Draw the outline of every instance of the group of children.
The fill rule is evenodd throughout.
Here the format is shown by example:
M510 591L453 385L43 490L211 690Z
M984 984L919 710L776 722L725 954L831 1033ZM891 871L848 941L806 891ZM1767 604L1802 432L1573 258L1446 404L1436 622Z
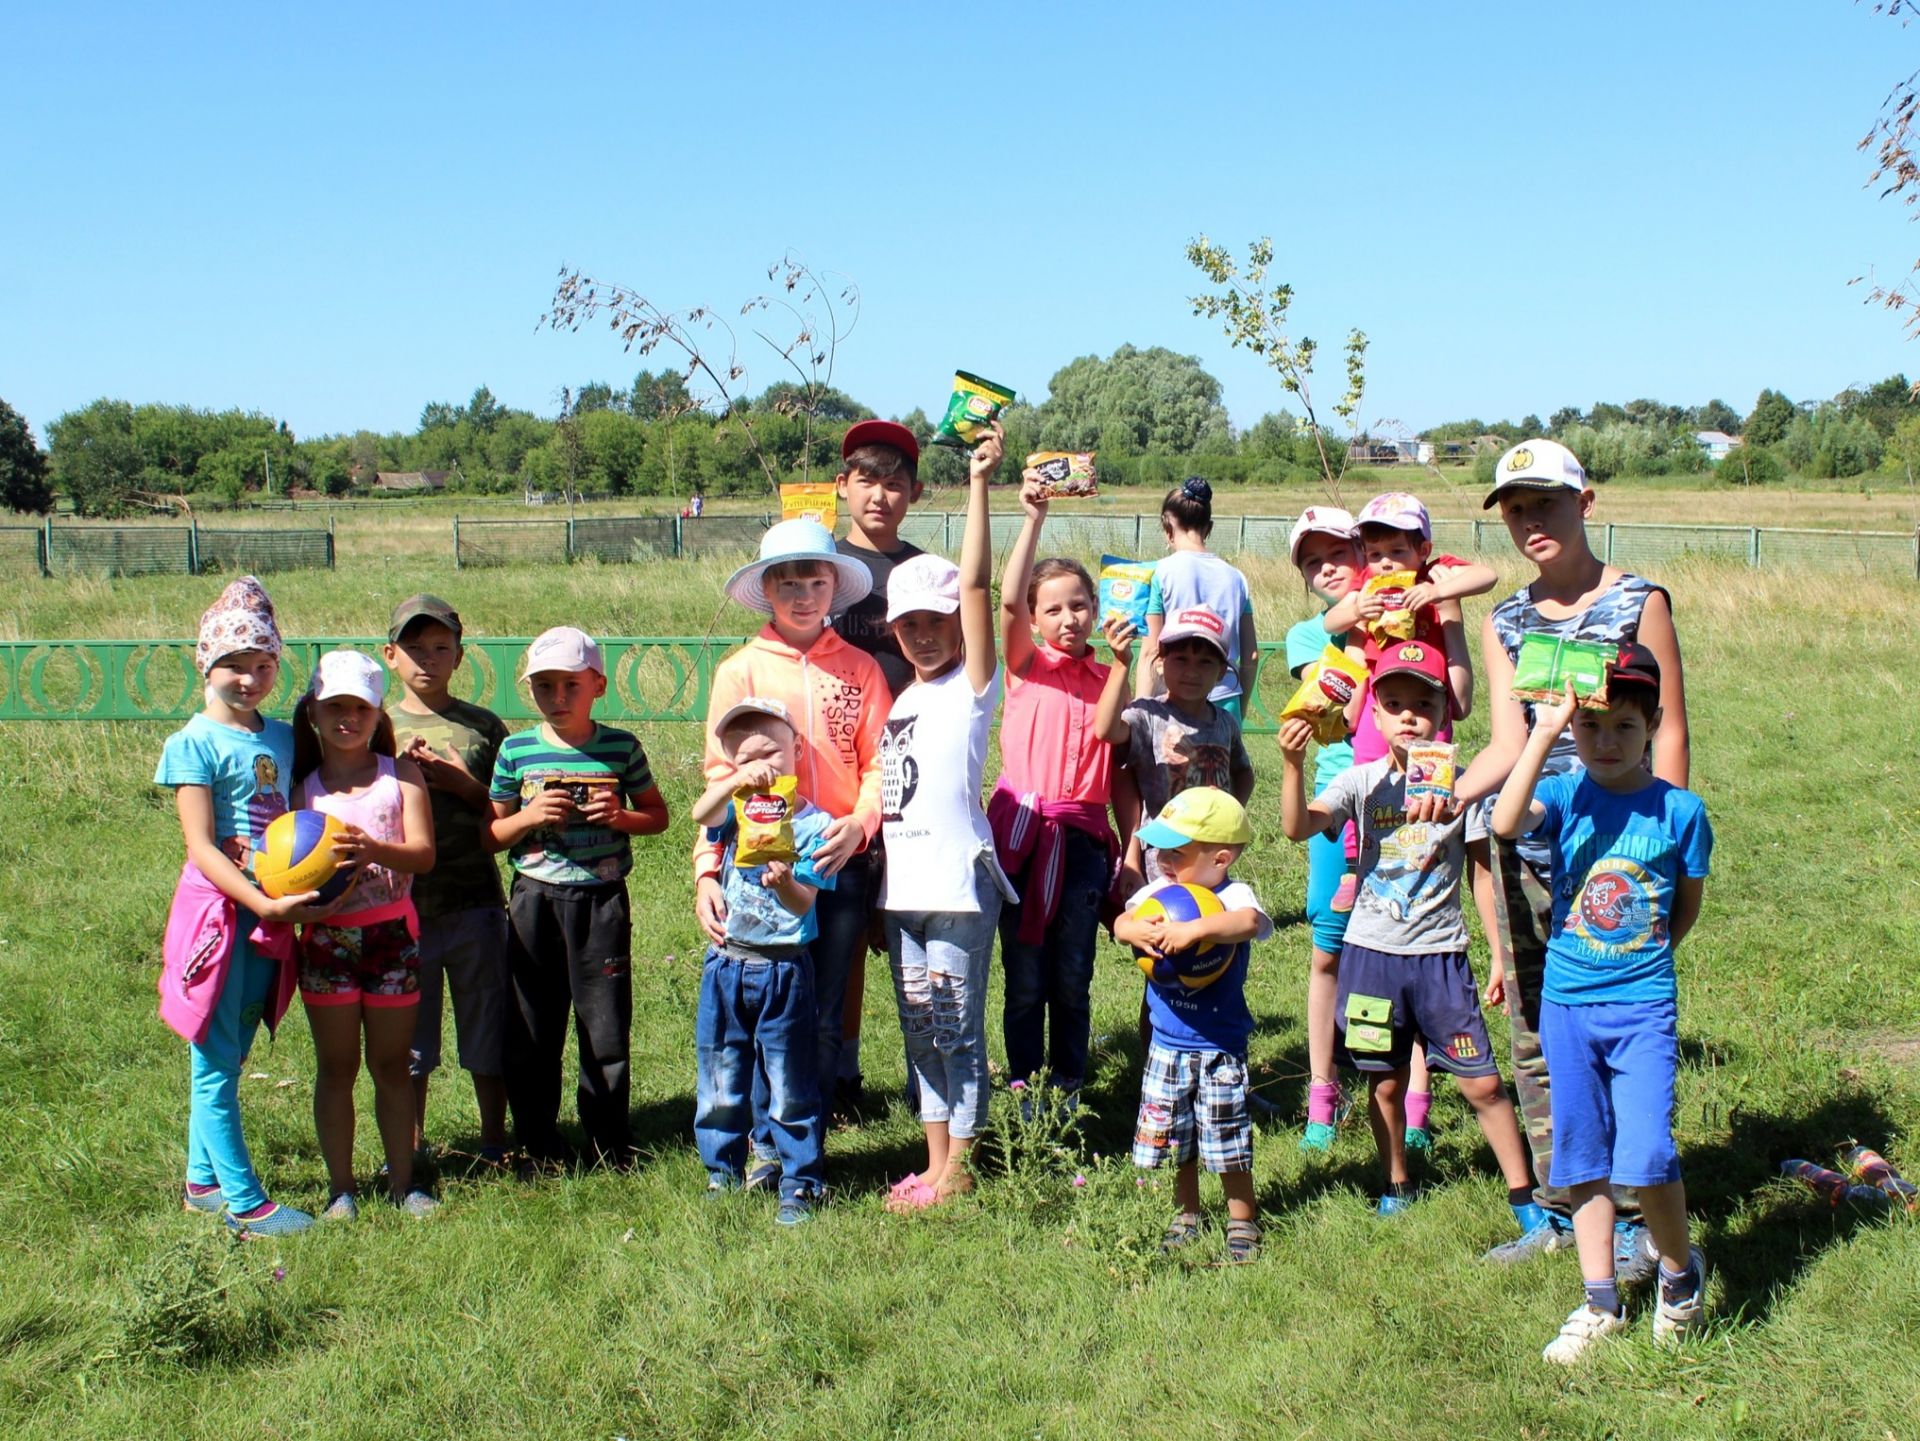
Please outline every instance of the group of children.
M1091 986L1101 926L1143 957L1143 1079L1132 1154L1139 1165L1175 1167L1171 1252L1201 1236L1200 1169L1222 1176L1229 1261L1257 1255L1245 975L1269 912L1231 868L1252 839L1253 769L1239 731L1259 654L1245 578L1206 548L1212 493L1196 478L1168 493L1146 635L1100 609L1097 586L1077 560L1038 557L1049 493L1029 470L995 617L987 494L1004 448L997 426L977 437L959 564L906 546L898 528L919 492L916 437L891 421L864 421L847 432L838 487L854 526L843 541L810 519L776 524L726 591L767 623L713 675L693 862L696 917L709 942L698 998L695 1138L711 1191L777 1191L780 1224L805 1222L825 1189L824 1138L837 1084L858 1071L855 1017L874 918L888 957L926 1163L890 1188L889 1210L921 1211L972 1187L969 1154L988 1112L988 968L999 940L1006 1066L1026 1105L1074 1105L1089 1071ZM1282 724L1282 828L1309 847L1309 1151L1328 1147L1340 1104L1336 1060L1371 1076L1369 1111L1386 1175L1383 1216L1411 1202L1406 1147L1425 1142L1425 1065L1454 1076L1500 1164L1521 1234L1498 1259L1576 1246L1587 1295L1545 1354L1566 1361L1623 1324L1617 1268L1659 1271L1656 1335L1681 1335L1700 1315L1701 1282L1669 1127L1675 1055L1672 949L1696 917L1712 836L1686 781L1684 696L1665 592L1599 563L1584 540L1592 493L1570 452L1535 440L1504 455L1490 498L1540 577L1495 609L1483 629L1494 737L1445 798L1406 799L1407 748L1447 735L1473 704L1473 664L1458 603L1496 584L1488 568L1431 553L1431 523L1413 496L1379 496L1357 516L1315 505L1293 527L1290 558L1325 611L1288 633L1289 670L1345 645L1368 679L1347 713L1352 741L1322 745L1308 796L1309 722ZM459 615L435 597L413 597L394 612L385 657L403 692L389 708L379 665L351 651L323 655L290 726L257 713L276 680L280 642L270 601L250 577L229 587L200 625L208 707L169 741L155 780L175 788L188 854L168 931L161 1012L193 1045L193 1100L185 1204L248 1234L286 1234L314 1219L265 1197L239 1131L238 1071L258 1019L278 1022L297 988L313 1023L319 1069L314 1108L335 1220L354 1216L353 1093L363 1038L392 1199L416 1215L436 1204L413 1180L445 989L451 990L462 1066L472 1074L486 1159L504 1160L507 1114L529 1163L562 1162L560 1063L569 1013L579 1046L578 1112L593 1164L627 1165L630 837L664 832L670 819L638 739L593 717L607 678L597 645L571 626L540 635L522 674L542 722L516 734L448 689L462 652ZM263 895L247 861L289 801L335 815L354 882L341 897ZM1604 707L1522 706L1506 693L1520 636L1541 630L1619 645ZM1368 639L1383 606L1365 577L1411 571L1409 638ZM1480 1006L1508 1006L1525 1133L1503 1086ZM1471 975L1460 892L1468 874L1494 954L1484 992ZM1154 898L1166 881L1212 893L1216 904L1177 920ZM1202 985L1156 963L1199 949L1227 957ZM981 802L995 714L1001 723L998 779ZM508 852L513 884L503 897L492 852Z

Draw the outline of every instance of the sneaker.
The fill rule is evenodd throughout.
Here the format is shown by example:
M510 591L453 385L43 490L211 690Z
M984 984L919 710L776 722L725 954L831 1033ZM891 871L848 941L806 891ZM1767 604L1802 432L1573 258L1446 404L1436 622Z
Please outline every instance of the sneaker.
M1336 1129L1334 1125L1323 1122L1309 1122L1298 1144L1301 1151L1323 1153L1329 1152L1336 1136Z
M225 1199L222 1190L218 1184L205 1188L197 1188L189 1182L183 1187L182 1196L183 1210L218 1215L224 1209Z
M353 1221L358 1219L357 1199L354 1193L344 1191L333 1196L318 1219L326 1222Z
M416 1187L410 1190L395 1203L400 1210L416 1219L426 1219L439 1210L442 1204L424 1189Z
M1622 1288L1645 1286L1657 1277L1660 1253L1645 1225L1622 1221L1615 1224L1613 1241L1616 1284Z
M1698 1248L1689 1248L1689 1269L1697 1282L1692 1294L1677 1302L1668 1302L1663 1293L1657 1296L1652 1318L1652 1333L1655 1343L1665 1345L1677 1345L1699 1327L1703 1317L1705 1293L1705 1265L1703 1256Z
M223 1218L227 1227L243 1239L274 1237L296 1234L311 1229L315 1223L311 1213L269 1201L247 1213L227 1212Z
M509 1158L507 1148L497 1145L482 1145L477 1152L477 1161L479 1165L494 1169L505 1169Z
M1578 1362L1595 1343L1627 1329L1628 1323L1624 1315L1600 1311L1584 1303L1571 1313L1555 1338L1542 1351L1543 1359L1561 1365L1572 1365Z
M1377 1216L1384 1218L1398 1215L1413 1207L1415 1200L1414 1196L1397 1196L1390 1194L1382 1194L1378 1199L1375 1210Z
M1163 1234L1159 1250L1164 1255L1170 1255L1190 1245L1200 1238L1204 1227L1204 1217L1200 1212L1178 1212Z
M1343 874L1330 903L1330 910L1337 914L1346 914L1353 910L1357 895L1357 874L1351 870Z
M1407 1150L1429 1152L1432 1146L1432 1136L1430 1128L1407 1126L1403 1134L1403 1143Z
M813 1220L813 1211L811 1201L802 1195L782 1198L775 1218L776 1224L785 1227L797 1226Z
M741 1190L750 1192L771 1189L777 1185L781 1175L781 1168L778 1160L755 1156L751 1160L744 1179L741 1184Z
M1510 1264L1528 1260L1536 1256L1574 1248L1575 1240L1571 1224L1560 1217L1547 1212L1541 1220L1515 1238L1492 1248L1482 1258L1498 1264Z

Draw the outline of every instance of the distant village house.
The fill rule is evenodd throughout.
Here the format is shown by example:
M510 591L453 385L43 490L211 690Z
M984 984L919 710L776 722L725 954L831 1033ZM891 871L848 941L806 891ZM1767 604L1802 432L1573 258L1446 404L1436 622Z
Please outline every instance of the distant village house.
M1709 459L1716 463L1724 459L1732 449L1741 444L1740 438L1715 430L1706 430L1695 433L1696 443L1707 452Z
M432 470L401 472L377 472L373 489L394 492L428 492L445 490L450 478L459 475L457 462L451 470Z

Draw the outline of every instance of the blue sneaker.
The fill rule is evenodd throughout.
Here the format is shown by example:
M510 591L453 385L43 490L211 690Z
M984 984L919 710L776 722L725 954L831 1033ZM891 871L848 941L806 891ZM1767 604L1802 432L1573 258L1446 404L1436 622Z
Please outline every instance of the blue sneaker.
M1573 1248L1575 1241L1571 1224L1564 1219L1540 1209L1538 1220L1524 1229L1518 1237L1494 1247L1484 1254L1482 1259L1499 1264L1511 1264L1532 1259L1536 1256Z
M1406 1126L1403 1133L1403 1144L1408 1151L1429 1152L1432 1146L1432 1136L1430 1128Z
M1389 1194L1384 1194L1379 1197L1376 1207L1376 1215L1383 1218L1398 1215L1413 1207L1415 1198L1411 1196L1396 1196Z
M810 1200L802 1196L790 1196L782 1199L775 1218L777 1224L784 1227L798 1226L813 1219L813 1212Z
M189 1184L183 1186L182 1201L184 1210L216 1215L224 1209L225 1201L223 1192L217 1184L208 1189L198 1189Z
M1644 1286L1656 1278L1659 1262L1658 1251L1647 1228L1639 1223L1616 1221L1614 1229L1614 1260L1617 1286Z
M238 1214L228 1211L223 1218L227 1227L243 1239L286 1236L300 1233L311 1229L315 1223L313 1215L298 1209L269 1202L252 1212Z

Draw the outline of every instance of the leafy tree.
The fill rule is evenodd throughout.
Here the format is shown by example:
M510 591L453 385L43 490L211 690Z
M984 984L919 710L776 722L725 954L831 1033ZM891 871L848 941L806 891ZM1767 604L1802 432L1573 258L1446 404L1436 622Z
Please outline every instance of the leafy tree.
M1863 419L1884 439L1891 436L1902 420L1914 412L1913 388L1904 374L1895 374L1863 390L1851 388L1835 396L1835 402L1845 414Z
M1784 458L1796 471L1815 479L1843 478L1865 473L1878 467L1884 450L1882 439L1864 417L1845 414L1837 404L1823 404L1810 415L1798 414L1787 428L1778 448Z
M133 435L133 408L128 402L101 399L80 410L61 415L49 427L52 471L56 484L68 495L77 516L116 515L126 507L134 491L140 489L144 465Z
M575 415L584 415L591 412L608 410L624 403L624 397L605 382L591 380L574 390L573 409Z
M1514 439L1524 439L1529 437L1540 436L1545 433L1546 427L1537 414L1529 413L1520 423L1518 428L1521 434Z
M1584 414L1578 407L1564 406L1553 412L1548 423L1548 431L1551 436L1557 438L1569 429L1582 423Z
M1732 451L1716 468L1717 478L1741 485L1778 484L1786 479L1786 468L1772 449L1746 442Z
M499 404L488 387L482 384L473 394L465 411L465 418L482 432L490 432L506 413L505 407Z
M686 413L695 408L695 403L687 389L684 375L678 370L663 368L657 374L645 369L638 372L628 393L628 407L631 413L643 420L653 421Z
M1695 407L1689 414L1689 422L1695 430L1716 430L1729 435L1741 434L1742 421L1740 415L1722 400L1716 398L1701 406Z
M1756 401L1753 411L1749 413L1741 432L1746 443L1751 445L1772 446L1780 441L1798 414L1797 409L1789 399L1779 392L1771 389L1763 389Z
M464 412L458 407L446 402L430 402L422 409L418 429L423 433L432 430L444 428L450 429L459 423L464 417Z
M1145 350L1123 344L1109 357L1083 356L1055 373L1049 383L1049 399L1037 409L1041 442L1045 448L1136 454L1228 453L1232 447L1231 427L1220 397L1220 383L1203 369L1197 357L1179 355L1160 346Z
M48 480L48 458L39 448L24 417L0 399L0 503L15 511L43 513L52 507L53 492Z

